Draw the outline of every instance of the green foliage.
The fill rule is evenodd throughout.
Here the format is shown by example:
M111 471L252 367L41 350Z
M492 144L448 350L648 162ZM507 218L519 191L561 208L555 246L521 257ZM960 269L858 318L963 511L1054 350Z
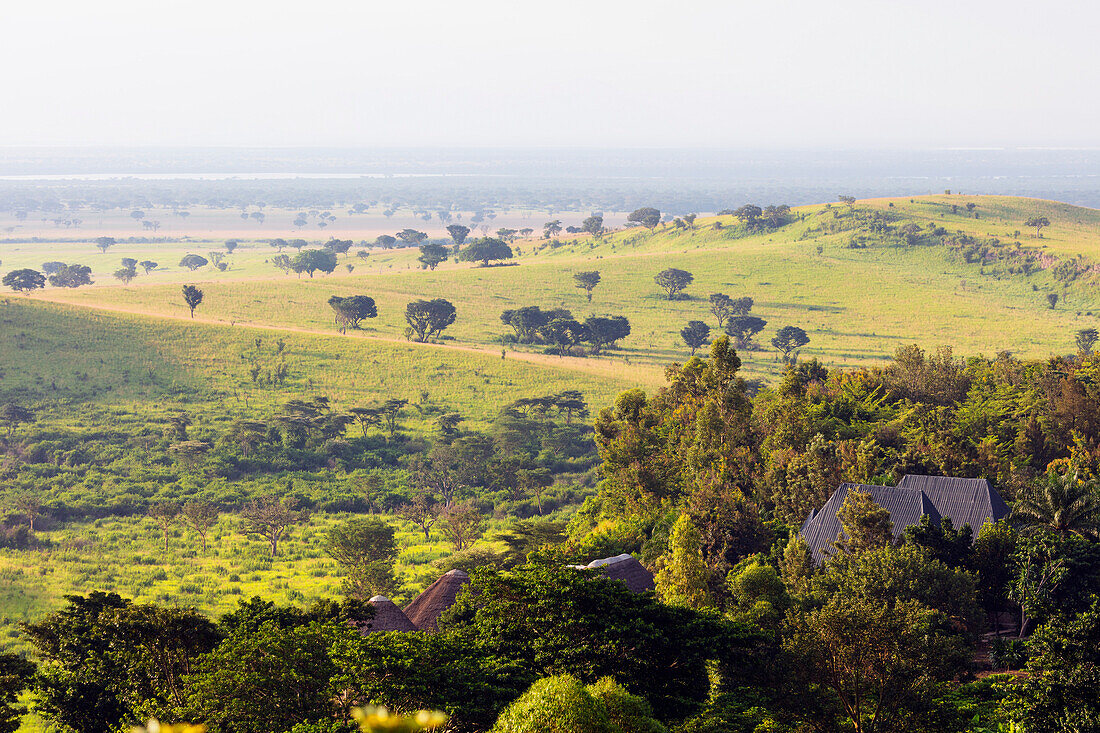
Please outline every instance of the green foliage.
M869 492L853 488L848 491L843 505L837 513L843 531L837 542L837 548L850 553L857 553L889 546L893 538L893 524L888 511L878 505Z
M707 569L703 559L701 538L690 517L683 513L674 524L669 538L667 554L659 561L660 569L655 578L657 593L666 604L698 609L708 605L707 580Z
M312 279L315 272L319 271L326 274L331 274L337 266L337 257L334 251L327 249L308 249L299 251L291 261L291 269L299 275L305 271Z
M25 293L38 289L45 288L46 276L36 270L28 269L19 269L7 273L0 282L3 286L8 287L17 292Z
M694 279L693 273L677 268L669 268L662 271L655 276L654 281L666 292L668 300L674 300L681 296L682 291L692 283Z
M490 262L510 259L514 256L512 250L502 239L483 237L468 243L459 253L459 260L470 262L481 262L483 267L488 267Z
M537 681L503 712L491 730L495 733L610 733L614 731L605 707L594 697L576 677L566 674L544 678Z
M441 334L446 327L454 323L457 313L455 308L449 301L440 298L428 301L420 300L409 303L406 308L405 316L409 326L416 335L418 341L424 342Z
M391 595L395 586L394 567L398 552L393 526L378 518L373 517L364 519L354 519L335 526L329 531L326 547L327 553L343 566L345 572L344 591L346 596L366 600L375 595Z
M722 624L688 609L663 606L650 594L634 595L621 583L569 568L529 564L504 572L488 568L475 572L456 605L445 616L444 625L499 660L519 666L531 681L543 675L571 674L591 683L605 676L613 676L632 692L650 701L663 720L681 718L699 704L707 695L706 660L716 655L716 645L726 644L721 653L735 654L739 646Z

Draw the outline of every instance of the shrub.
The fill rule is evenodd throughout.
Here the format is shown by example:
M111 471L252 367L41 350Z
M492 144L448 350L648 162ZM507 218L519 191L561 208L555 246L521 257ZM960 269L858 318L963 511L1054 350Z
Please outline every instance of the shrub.
M573 675L561 675L541 679L532 684L527 691L505 709L498 719L492 730L498 733L615 733L604 705L598 700Z

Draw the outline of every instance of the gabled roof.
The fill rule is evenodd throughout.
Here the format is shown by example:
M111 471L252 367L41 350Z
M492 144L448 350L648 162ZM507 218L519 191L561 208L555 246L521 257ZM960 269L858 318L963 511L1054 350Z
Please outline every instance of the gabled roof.
M965 524L969 524L975 538L985 522L995 522L1008 516L1011 511L987 479L913 475L905 475L899 483L899 488L908 488L920 490L929 498L942 517L950 517L955 528L959 529Z
M453 605L457 596L465 584L469 582L469 575L462 570L454 569L447 572L415 598L405 609L405 614L418 629L426 631L438 631L438 618L442 613Z
M874 501L889 512L893 523L893 534L895 539L900 538L906 527L920 522L922 516L928 513L934 522L939 522L940 516L933 503L919 490L910 488L853 484L847 483L839 486L822 508L807 519L800 532L807 544L815 561L819 563L832 553L834 542L841 536L841 525L836 513L842 508L849 491L860 490L870 494Z

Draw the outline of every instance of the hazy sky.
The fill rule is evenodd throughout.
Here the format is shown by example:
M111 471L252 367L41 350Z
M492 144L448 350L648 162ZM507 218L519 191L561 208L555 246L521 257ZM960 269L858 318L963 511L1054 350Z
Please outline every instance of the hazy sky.
M0 145L605 146L624 147L988 146L1013 145L1100 147L1100 5L1086 0L923 0L702 2L410 0L263 0L126 0L6 0L0 4Z

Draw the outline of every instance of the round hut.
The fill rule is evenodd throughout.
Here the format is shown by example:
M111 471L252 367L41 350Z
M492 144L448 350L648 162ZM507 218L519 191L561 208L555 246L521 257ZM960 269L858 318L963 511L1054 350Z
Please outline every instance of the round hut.
M469 582L469 575L462 570L451 569L417 596L405 609L405 616L421 631L438 631L438 618L446 610L452 606L463 586Z
M417 628L402 611L388 597L377 595L369 599L368 603L374 608L374 617L360 626L360 631L364 634L373 632L396 631L404 632L417 630Z

